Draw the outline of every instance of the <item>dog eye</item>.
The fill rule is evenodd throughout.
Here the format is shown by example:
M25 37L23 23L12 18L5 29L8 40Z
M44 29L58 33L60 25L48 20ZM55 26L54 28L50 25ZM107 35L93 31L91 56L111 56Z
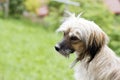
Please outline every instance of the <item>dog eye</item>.
M80 40L75 36L71 36L70 39L71 40Z

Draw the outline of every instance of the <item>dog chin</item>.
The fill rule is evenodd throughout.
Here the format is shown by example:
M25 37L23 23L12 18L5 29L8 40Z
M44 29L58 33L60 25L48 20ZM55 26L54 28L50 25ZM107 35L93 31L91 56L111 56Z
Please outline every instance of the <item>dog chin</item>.
M74 53L74 50L66 50L64 51L63 50L59 51L60 54L67 58L69 58L70 54Z

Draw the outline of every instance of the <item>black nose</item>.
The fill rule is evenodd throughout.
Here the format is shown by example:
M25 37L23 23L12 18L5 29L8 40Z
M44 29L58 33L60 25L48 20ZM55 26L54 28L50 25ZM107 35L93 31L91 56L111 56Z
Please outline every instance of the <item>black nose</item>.
M56 51L59 51L60 49L60 47L59 46L55 46Z

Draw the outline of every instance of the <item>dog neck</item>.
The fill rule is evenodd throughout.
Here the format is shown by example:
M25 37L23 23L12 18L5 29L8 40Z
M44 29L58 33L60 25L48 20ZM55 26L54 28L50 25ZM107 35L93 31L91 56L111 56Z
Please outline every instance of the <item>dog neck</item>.
M72 62L72 64L70 65L70 68L73 68L77 64L77 62L82 61L86 62L87 64L90 63L92 60L91 60L91 56L90 55L85 55L85 54L88 54L88 52L84 51L83 52L76 52L76 56L78 57ZM97 52L95 56L100 54L99 53L101 51L102 48L101 48L100 51ZM105 46L106 47L106 46ZM98 53L98 54L97 53Z
M78 53L76 53L77 57L76 58L72 63L70 66L70 68L73 68L79 61L83 61L84 60L85 62L89 62L87 61L91 58L89 57L85 56L87 57L80 55L80 54L85 54L81 52L82 53L78 52L81 53L78 55ZM85 57L85 58L84 59L84 57Z

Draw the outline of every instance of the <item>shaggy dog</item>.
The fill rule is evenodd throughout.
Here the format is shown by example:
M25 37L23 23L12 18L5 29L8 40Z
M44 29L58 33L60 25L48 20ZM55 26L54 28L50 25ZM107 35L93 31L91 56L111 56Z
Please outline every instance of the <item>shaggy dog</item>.
M56 50L61 54L67 57L68 57L70 53L75 53L77 56L74 62L73 62L71 67L73 67L78 61L78 63L75 67L75 79L78 80L120 80L120 60L111 49L107 46L108 40L108 38L106 34L101 30L99 26L92 21L89 21L83 18L80 18L80 16L77 16L76 18L75 14L73 14L69 13L70 17L67 18L58 29L57 31L63 32L64 34L64 36L61 42L58 43L55 47Z

